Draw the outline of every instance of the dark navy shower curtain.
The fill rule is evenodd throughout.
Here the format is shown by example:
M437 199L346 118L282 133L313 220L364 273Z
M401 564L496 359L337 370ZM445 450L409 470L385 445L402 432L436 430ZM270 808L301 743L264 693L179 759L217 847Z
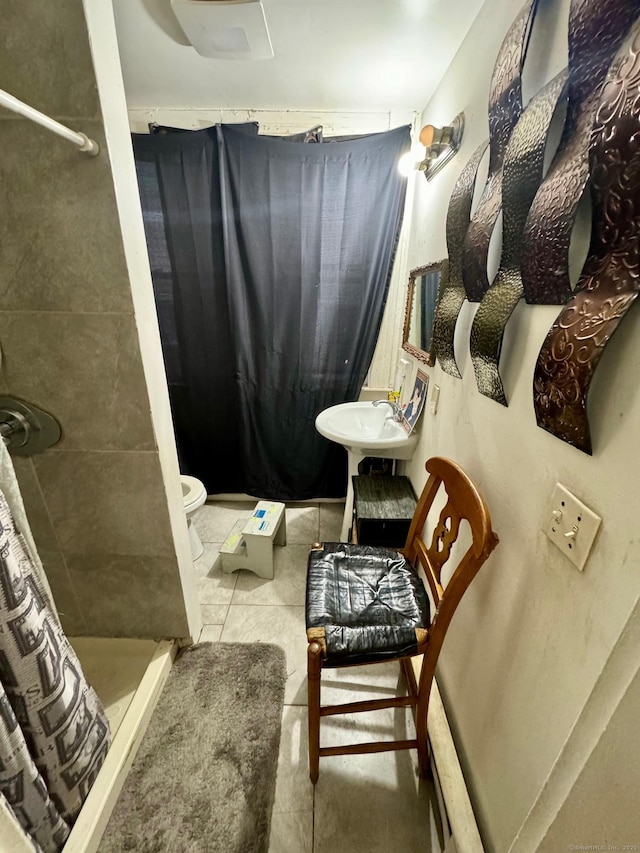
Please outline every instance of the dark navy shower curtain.
M180 460L183 471L203 479L209 493L242 492L265 498L292 500L343 496L345 491L345 455L343 449L319 436L314 427L315 415L328 406L357 398L372 357L382 317L402 216L406 182L397 171L397 159L409 146L409 128L342 141L313 144L256 135L256 126L224 126L183 133L134 135L134 147Z

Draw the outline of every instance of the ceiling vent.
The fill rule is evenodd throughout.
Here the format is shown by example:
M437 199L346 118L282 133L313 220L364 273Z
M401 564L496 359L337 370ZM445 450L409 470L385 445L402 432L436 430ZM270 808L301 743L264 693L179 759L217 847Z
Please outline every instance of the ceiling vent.
M203 56L217 59L246 60L269 59L274 55L268 31L262 3L257 0L171 0L171 6L185 34L196 51Z

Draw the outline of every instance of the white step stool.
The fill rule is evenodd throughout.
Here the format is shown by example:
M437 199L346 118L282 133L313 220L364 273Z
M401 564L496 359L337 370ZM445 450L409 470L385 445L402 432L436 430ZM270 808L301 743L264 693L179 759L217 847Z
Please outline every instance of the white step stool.
M274 578L273 555L273 545L286 545L286 535L285 504L279 502L259 501L251 517L247 520L241 520L236 523L220 549L223 572L230 573L242 568L249 570L263 578L270 579Z

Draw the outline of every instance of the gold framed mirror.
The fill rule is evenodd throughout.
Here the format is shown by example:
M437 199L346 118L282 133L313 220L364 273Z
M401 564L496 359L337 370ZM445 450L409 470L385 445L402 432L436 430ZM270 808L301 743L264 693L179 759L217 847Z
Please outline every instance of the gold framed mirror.
M448 259L439 261L415 268L410 272L408 284L402 344L403 349L427 365L432 366L435 362L432 350L433 329L436 308L440 292L447 279L448 267Z

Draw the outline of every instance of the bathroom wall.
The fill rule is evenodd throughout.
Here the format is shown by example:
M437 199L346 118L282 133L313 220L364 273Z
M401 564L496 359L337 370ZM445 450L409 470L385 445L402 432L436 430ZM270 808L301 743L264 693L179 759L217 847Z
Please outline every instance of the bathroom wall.
M62 439L54 448L28 459L14 459L30 522L67 634L111 636L186 637L198 630L199 618L151 288L138 204L138 246L122 228L122 191L110 158L118 154L117 87L119 72L115 35L105 28L101 47L115 58L115 68L103 66L101 80L96 80L82 0L62 0L53 4L23 0L5 5L0 73L5 90L62 122L98 140L102 150L96 159L79 153L72 144L5 110L0 114L0 169L4 201L0 225L0 345L2 349L1 391L32 402L56 416L62 427ZM120 112L127 139L125 98L121 94ZM112 116L104 121L100 100L110 104ZM129 175L135 202L135 178Z
M476 307L465 304L456 328L456 352L463 379L453 379L438 367L426 368L432 384L441 388L438 412L423 414L418 449L406 470L418 490L425 481L424 460L440 454L457 460L471 475L487 499L501 543L466 594L442 651L439 680L487 850L496 851L564 850L579 844L638 844L640 837L637 809L631 813L626 788L637 789L635 771L640 759L636 726L640 713L637 642L640 549L637 528L640 459L634 449L640 416L637 369L640 358L640 314L634 306L605 351L591 389L589 407L595 453L590 458L537 427L532 402L532 372L542 342L559 309L553 306L519 306L507 327L500 365L509 404L507 409L478 393L469 352L469 332ZM422 123L442 124L463 110L467 124L461 152L431 183L417 175L409 249L408 269L446 256L445 219L452 187L475 148L488 135L487 106L490 75L500 44L521 5L521 0L488 0L422 116ZM549 498L559 480L602 517L602 527L584 571L580 573L540 532L550 512ZM541 2L525 70L525 94L527 98L566 64L566 29L569 1ZM596 799L613 784L617 793L595 808ZM489 272L496 272L500 239L493 246Z

